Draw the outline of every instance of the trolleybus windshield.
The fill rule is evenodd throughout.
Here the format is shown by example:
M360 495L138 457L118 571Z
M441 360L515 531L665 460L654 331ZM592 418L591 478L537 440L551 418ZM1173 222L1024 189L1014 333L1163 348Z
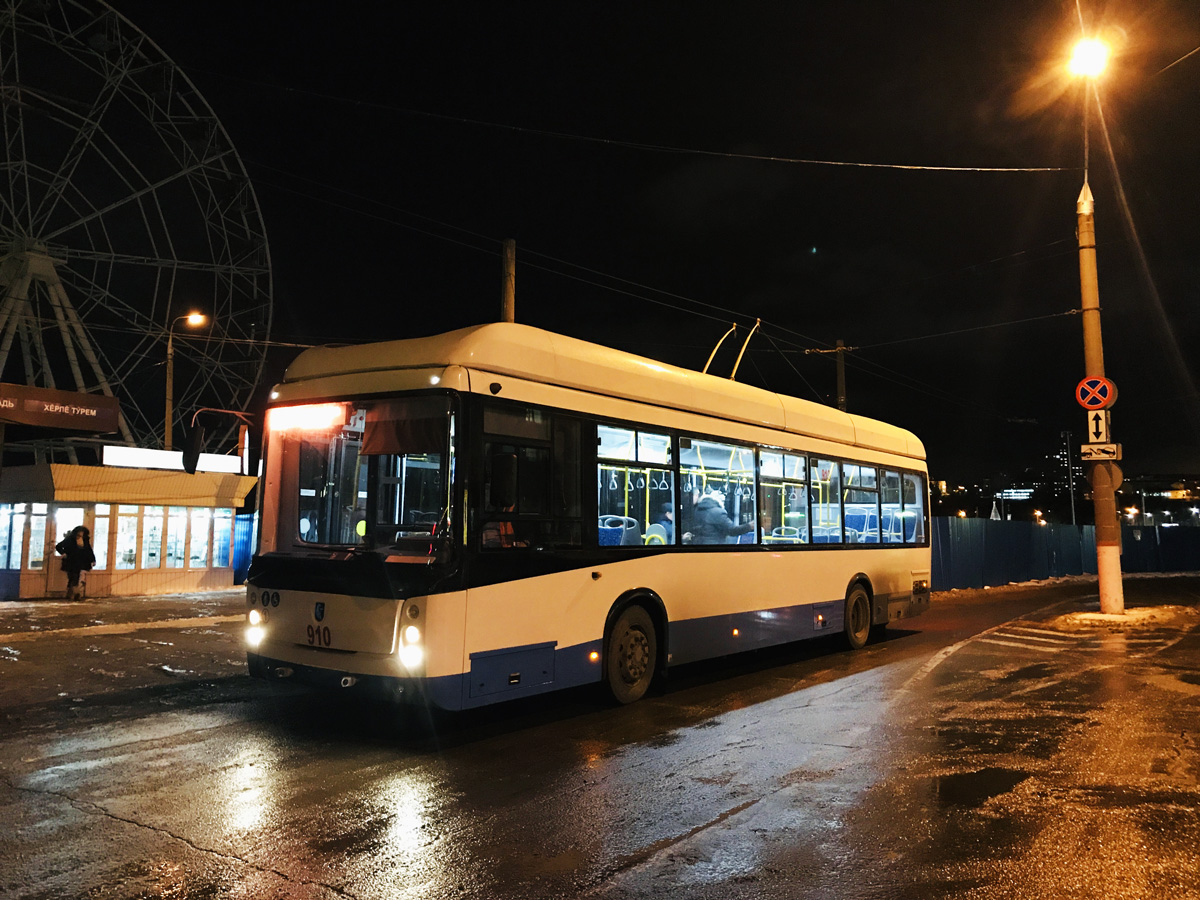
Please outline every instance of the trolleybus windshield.
M420 396L272 409L271 430L283 438L285 456L295 459L297 508L295 537L300 544L317 547L375 549L429 547L432 539L449 536L454 421L449 396Z

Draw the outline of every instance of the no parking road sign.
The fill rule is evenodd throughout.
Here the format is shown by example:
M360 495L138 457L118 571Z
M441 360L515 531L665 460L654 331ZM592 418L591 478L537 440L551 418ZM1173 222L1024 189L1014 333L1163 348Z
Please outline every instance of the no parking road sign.
M1077 385L1076 392L1077 401L1087 410L1100 410L1110 408L1117 398L1117 390L1115 384L1110 380L1101 376L1088 376Z

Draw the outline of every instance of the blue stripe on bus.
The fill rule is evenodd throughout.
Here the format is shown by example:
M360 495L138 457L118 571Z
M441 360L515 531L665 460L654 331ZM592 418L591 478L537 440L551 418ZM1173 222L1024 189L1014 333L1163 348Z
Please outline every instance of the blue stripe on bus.
M433 704L451 710L475 708L506 700L539 695L554 690L597 683L604 677L600 661L591 662L590 653L603 654L602 639L566 647L556 647L551 643L490 650L471 654L471 670L467 673L427 679L424 691ZM669 664L673 666L775 645L842 632L844 620L844 600L839 600L670 622L668 642Z
M844 616L844 600L829 602L806 604L678 621L670 623L669 642L670 664L677 665L842 631Z

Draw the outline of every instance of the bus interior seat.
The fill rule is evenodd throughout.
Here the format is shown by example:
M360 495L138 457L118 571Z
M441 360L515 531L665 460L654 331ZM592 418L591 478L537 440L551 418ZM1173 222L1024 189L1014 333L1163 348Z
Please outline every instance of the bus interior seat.
M841 531L840 526L834 525L827 525L825 526L814 526L813 531L813 543L841 543Z
M602 517L601 528L615 528L620 529L620 536L617 544L624 546L643 546L643 541L640 526L636 519L623 516L610 515Z
M780 526L773 529L771 536L773 543L798 543L802 542L800 529L795 526Z
M598 530L598 546L619 546L625 529L623 526L606 526L602 524Z
M660 524L654 523L647 527L644 539L646 545L664 545L668 543L665 527Z
M736 539L736 543L741 544L752 544L756 543L757 535L755 531L750 531L738 535Z

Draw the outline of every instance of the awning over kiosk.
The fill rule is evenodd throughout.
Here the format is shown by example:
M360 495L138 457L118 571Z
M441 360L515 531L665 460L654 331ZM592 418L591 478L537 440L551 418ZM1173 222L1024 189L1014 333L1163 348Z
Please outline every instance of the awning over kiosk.
M189 474L180 471L59 464L5 467L0 475L0 502L99 502L200 507L240 507L257 482L255 477L235 474L204 472Z

